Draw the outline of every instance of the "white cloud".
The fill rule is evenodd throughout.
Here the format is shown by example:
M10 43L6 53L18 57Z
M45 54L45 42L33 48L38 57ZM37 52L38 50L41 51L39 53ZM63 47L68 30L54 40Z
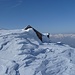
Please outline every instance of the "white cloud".
M12 6L12 8L16 7L22 4L23 0L18 0L16 4Z

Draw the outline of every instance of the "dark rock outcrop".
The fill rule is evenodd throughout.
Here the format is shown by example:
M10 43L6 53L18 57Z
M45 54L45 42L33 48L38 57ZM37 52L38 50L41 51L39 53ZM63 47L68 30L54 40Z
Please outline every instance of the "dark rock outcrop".
M48 38L47 39L49 38L49 33L46 35L44 35L32 27L33 26L28 25L25 29L26 30L30 28L32 28L36 34L39 39L43 42L43 38L44 36Z
M26 30L30 28L32 28L40 40L42 41L42 36L43 34L38 31L31 26L29 25L24 29Z

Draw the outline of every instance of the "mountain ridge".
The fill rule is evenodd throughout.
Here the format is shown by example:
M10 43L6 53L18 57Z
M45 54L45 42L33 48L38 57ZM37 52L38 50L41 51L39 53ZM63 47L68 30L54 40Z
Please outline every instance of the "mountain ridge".
M42 40L46 40L42 42L42 41L39 40L39 39L34 31L30 28L31 29L23 30L25 29L11 30L4 30L0 32L0 75L75 75L75 58L74 60L75 54L75 49L71 47L68 45L66 45L62 43L53 43L45 41L48 39L47 37Z

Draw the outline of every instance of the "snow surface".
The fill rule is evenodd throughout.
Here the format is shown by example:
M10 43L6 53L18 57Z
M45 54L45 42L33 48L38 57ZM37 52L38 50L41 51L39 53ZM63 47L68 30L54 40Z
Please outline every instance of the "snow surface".
M43 36L43 42L40 41L35 33L32 29L25 30L21 29L16 29L18 30L0 30L0 75L75 75L75 49L71 47L60 42L56 43L49 43L49 39L45 36Z

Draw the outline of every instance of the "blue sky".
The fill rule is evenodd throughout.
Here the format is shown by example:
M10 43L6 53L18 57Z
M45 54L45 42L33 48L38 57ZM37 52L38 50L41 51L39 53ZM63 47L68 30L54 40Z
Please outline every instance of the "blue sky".
M24 26L30 25L42 32L58 33L75 33L75 0L0 0L0 28L11 29L20 29L26 27Z

